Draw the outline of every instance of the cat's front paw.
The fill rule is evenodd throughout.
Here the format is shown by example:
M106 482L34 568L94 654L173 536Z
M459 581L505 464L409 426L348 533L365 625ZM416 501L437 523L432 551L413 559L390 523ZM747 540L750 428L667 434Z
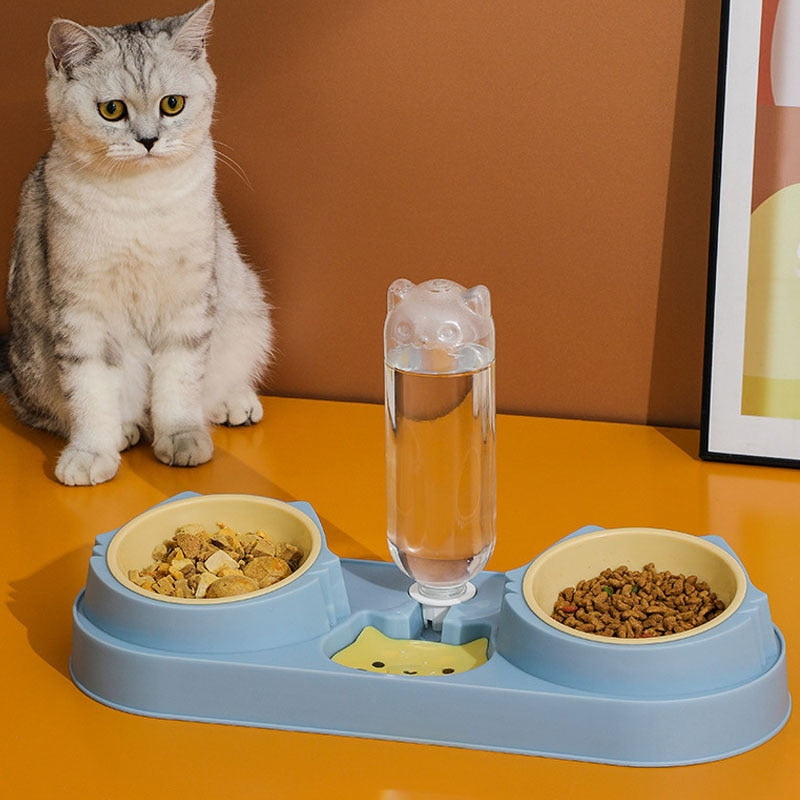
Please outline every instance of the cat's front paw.
M246 390L239 395L231 397L213 407L210 413L210 418L213 423L234 426L241 426L255 424L263 418L263 408L256 394L251 390Z
M141 430L137 423L127 423L122 426L120 441L117 449L121 452L133 447L141 440Z
M172 466L195 466L209 461L213 453L213 445L210 435L204 429L194 429L158 436L155 440L153 446L154 454L159 461Z
M56 478L63 484L71 486L82 485L93 485L107 481L113 478L117 473L120 461L119 453L98 453L69 445L60 455L55 470Z

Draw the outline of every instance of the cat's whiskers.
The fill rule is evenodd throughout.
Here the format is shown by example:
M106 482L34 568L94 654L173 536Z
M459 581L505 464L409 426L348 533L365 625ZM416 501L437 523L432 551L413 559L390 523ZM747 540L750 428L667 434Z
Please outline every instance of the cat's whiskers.
M92 169L99 173L104 178L116 178L123 169L125 162L111 155L105 147L97 147L93 153L94 158L81 164L79 172Z
M89 158L80 158L66 154L64 158L73 169L76 175L80 174L95 168L99 162L104 164L110 161L106 155L105 147L99 146L89 151Z
M233 173L239 177L248 188L253 192L254 188L242 166L231 156L220 151L218 147L225 147L232 151L231 147L220 141L215 139L213 141L215 146L214 151L216 160L228 167Z
M118 159L107 159L103 162L105 167L105 177L111 179L115 179L119 177L123 171L126 165L126 161Z

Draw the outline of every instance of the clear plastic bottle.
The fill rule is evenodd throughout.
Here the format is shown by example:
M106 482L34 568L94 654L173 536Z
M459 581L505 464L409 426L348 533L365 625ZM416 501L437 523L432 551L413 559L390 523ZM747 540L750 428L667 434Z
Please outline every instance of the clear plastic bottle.
M448 606L469 598L475 591L469 580L484 568L495 545L495 341L489 289L481 285L468 289L455 282L439 278L416 285L405 279L394 280L388 291L388 311L384 328L388 548L396 564L415 581L410 594L421 602L435 606Z

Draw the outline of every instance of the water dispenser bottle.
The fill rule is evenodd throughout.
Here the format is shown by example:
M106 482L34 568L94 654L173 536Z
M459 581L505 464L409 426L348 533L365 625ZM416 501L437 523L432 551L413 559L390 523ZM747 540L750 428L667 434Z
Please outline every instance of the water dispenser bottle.
M470 580L484 568L495 546L496 488L495 447L495 337L489 289L481 285L468 289L455 282L441 278L415 284L405 278L394 281L388 289L388 309L384 331L386 438L387 530L389 552L400 569L415 581L409 593L422 604L426 619L436 626L448 607L469 599L476 591Z

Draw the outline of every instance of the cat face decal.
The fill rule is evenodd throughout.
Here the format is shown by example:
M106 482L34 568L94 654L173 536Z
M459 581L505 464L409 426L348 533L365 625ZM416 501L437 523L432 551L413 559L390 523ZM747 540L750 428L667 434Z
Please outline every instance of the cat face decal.
M461 645L446 644L419 640L395 639L386 636L375 627L366 626L353 643L333 655L331 660L346 667L372 672L405 675L439 676L465 672L486 663L488 642L487 638L480 638Z

